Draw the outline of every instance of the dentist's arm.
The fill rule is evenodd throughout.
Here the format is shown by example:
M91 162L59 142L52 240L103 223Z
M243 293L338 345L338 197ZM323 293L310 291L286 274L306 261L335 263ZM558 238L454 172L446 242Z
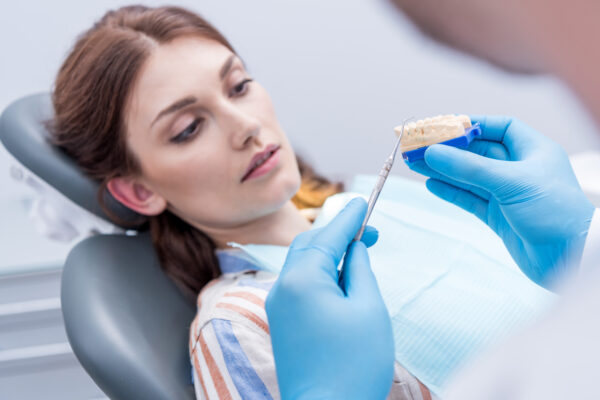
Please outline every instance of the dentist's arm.
M427 182L428 189L438 196L476 215L501 237L513 258L526 275L535 282L546 287L551 286L555 278L570 267L579 265L594 208L582 191L571 168L567 155L560 146L518 120L506 117L472 117L473 122L479 122L483 131L480 140L473 141L467 151L443 145L435 145L426 150L424 162L412 165L411 169L431 177Z
M361 199L354 199L328 226L301 234L293 242L280 276L270 292L265 305L268 317L280 392L283 399L385 399L392 385L394 370L394 350L391 323L376 282L371 270L366 247L376 241L376 231L367 230L361 242L353 242L353 237L359 229L366 211L366 203ZM344 254L344 281L338 286L337 267Z

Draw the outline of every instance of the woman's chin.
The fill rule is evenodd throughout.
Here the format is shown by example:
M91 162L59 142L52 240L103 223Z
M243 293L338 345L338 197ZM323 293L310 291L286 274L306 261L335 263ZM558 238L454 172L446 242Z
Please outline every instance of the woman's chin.
M290 201L294 196L298 192L299 186L294 185L290 185L286 187L280 187L278 191L274 193L270 200L274 207L278 208L282 207Z
M265 206L272 211L275 211L284 206L292 199L299 189L300 185L300 179L279 179L267 188L261 194Z

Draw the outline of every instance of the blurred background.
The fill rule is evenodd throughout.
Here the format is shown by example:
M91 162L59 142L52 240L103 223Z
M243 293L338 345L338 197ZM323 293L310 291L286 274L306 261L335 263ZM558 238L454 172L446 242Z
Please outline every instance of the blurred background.
M168 2L200 12L225 34L245 61L252 75L270 90L280 121L298 152L326 176L348 182L356 173L376 173L391 149L394 139L392 128L409 116L423 117L448 113L485 114L504 114L518 117L560 143L572 155L600 148L596 130L590 118L566 87L550 77L525 77L513 76L436 44L418 34L410 24L386 1L334 0L325 1L227 0L212 1L182 0ZM59 295L61 265L72 243L53 242L38 234L27 215L34 198L32 192L11 178L9 170L13 162L4 149L0 149L0 399L98 399L104 396L85 374L70 351L62 326ZM73 0L35 1L6 1L0 7L0 109L28 94L50 91L58 68L77 36L110 9L132 3L120 0L100 0L85 2ZM420 181L399 161L392 173ZM148 5L165 5L158 1L136 1Z

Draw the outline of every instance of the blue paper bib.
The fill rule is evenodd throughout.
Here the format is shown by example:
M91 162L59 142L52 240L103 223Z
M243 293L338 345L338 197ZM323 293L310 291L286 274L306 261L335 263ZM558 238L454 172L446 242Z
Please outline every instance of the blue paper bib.
M554 295L529 281L516 266L500 240L490 229L474 217L434 197L421 184L390 176L368 223L380 231L380 241L369 250L372 267L391 318L394 331L396 360L428 387L435 395L440 395L453 374L474 356L515 330L534 321L555 299ZM353 197L370 193L376 177L359 176L352 187L360 193L344 193L329 197L313 227L325 226ZM254 258L263 269L278 273L286 259L287 247L260 245L237 245Z

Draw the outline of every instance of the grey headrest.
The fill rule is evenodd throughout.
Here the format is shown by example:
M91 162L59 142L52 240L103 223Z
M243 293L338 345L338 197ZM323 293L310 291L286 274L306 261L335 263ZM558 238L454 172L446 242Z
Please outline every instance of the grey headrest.
M81 207L106 220L110 220L97 201L97 196L99 184L85 175L70 158L57 148L49 143L48 134L45 123L53 118L53 110L50 95L45 93L28 96L20 99L8 106L0 117L0 141L12 155L16 159L34 174L49 184ZM140 221L140 215L124 206L113 198L108 191L104 195L105 202L110 211L127 223L120 225L125 228L135 227L135 223Z

